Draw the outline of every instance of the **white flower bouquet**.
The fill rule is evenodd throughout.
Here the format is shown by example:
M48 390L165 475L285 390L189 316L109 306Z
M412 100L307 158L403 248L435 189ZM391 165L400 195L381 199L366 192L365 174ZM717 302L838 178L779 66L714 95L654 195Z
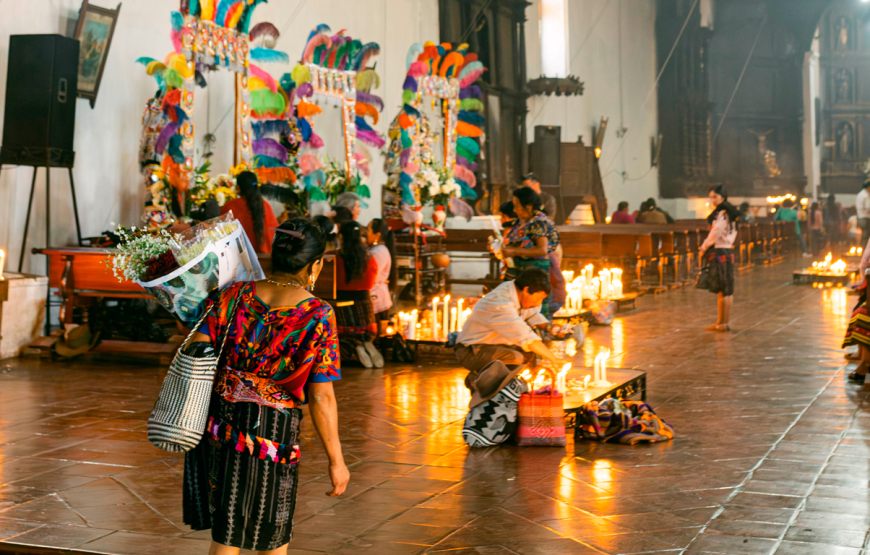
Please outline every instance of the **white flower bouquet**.
M112 258L113 269L119 280L135 281L154 297L185 326L192 327L202 315L203 303L212 291L224 288L234 282L259 280L265 277L254 249L242 227L231 213L203 222L179 234L172 235L165 231L156 236L141 232L120 234L125 230L118 230L122 240Z

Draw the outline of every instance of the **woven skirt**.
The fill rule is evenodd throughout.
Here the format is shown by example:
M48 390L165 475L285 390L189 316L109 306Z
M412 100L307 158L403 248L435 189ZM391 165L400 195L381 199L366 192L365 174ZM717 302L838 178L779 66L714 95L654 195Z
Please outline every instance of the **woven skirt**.
M717 248L708 250L704 257L709 268L709 291L716 294L721 293L725 296L732 296L734 293L734 256L733 249Z
M363 341L368 341L377 336L378 330L373 305L369 291L338 291L334 308L338 333L341 338L354 337Z
M231 443L218 441L214 434L207 432L198 446L185 455L183 494L183 521L195 530L211 529L213 540L220 544L255 551L268 551L283 546L291 540L298 481L296 463L273 462L274 452L284 452L283 446L297 446L302 413L301 409L291 409L283 413L275 409L251 403L232 403L216 397L210 407L211 422L220 427L219 437L243 437L241 451Z
M855 345L863 345L870 348L870 311L868 311L867 302L863 301L853 312L844 339L843 347Z

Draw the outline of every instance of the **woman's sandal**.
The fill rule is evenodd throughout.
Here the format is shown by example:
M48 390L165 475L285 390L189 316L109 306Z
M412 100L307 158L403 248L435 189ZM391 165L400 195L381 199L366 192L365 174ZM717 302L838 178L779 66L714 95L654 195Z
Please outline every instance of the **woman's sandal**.
M726 332L730 331L730 326L727 324L715 324L705 328L706 330L711 331L722 332Z
M866 374L858 374L857 372L853 371L847 375L847 379L858 383L864 383L866 376Z

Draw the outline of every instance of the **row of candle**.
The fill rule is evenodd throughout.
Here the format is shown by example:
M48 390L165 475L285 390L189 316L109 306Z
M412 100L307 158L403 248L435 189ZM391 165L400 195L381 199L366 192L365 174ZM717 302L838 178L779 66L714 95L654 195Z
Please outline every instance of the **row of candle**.
M581 275L575 279L573 271L562 271L566 282L566 302L560 313L575 313L583 309L583 299L593 300L597 299L608 300L617 299L623 296L622 270L617 268L604 269L599 272L598 277L594 276L594 265L588 265L581 270Z
M837 260L836 262L832 262L833 258L830 251L822 262L813 262L809 271L818 273L822 273L845 274L847 263L841 259Z
M451 297L448 293L443 300L439 297L433 297L431 304L431 308L428 315L421 314L417 309L410 312L400 312L397 317L399 331L405 339L418 340L446 341L451 333L461 331L472 310L464 306L465 300L461 298L455 301L451 308Z
M583 381L584 390L590 387L609 387L613 384L607 381L607 361L610 356L610 350L604 350L596 356L594 360L593 375L586 375ZM547 369L543 367L539 367L532 371L526 369L517 377L527 383L530 391L534 391L542 387L547 382ZM564 395L567 391L567 375L572 367L572 363L567 363L557 372L555 372L555 383L552 384L555 390Z

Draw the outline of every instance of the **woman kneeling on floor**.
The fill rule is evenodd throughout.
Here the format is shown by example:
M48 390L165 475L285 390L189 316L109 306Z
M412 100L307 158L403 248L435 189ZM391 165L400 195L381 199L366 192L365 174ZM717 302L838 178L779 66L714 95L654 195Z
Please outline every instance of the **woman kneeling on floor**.
M858 349L856 355L847 355L847 359L860 362L857 369L846 376L850 380L863 383L870 368L870 310L867 303L867 286L866 273L870 265L870 241L869 241L863 252L859 268L859 275L863 281L858 288L860 295L857 305L852 314L843 344L844 348L855 345Z

